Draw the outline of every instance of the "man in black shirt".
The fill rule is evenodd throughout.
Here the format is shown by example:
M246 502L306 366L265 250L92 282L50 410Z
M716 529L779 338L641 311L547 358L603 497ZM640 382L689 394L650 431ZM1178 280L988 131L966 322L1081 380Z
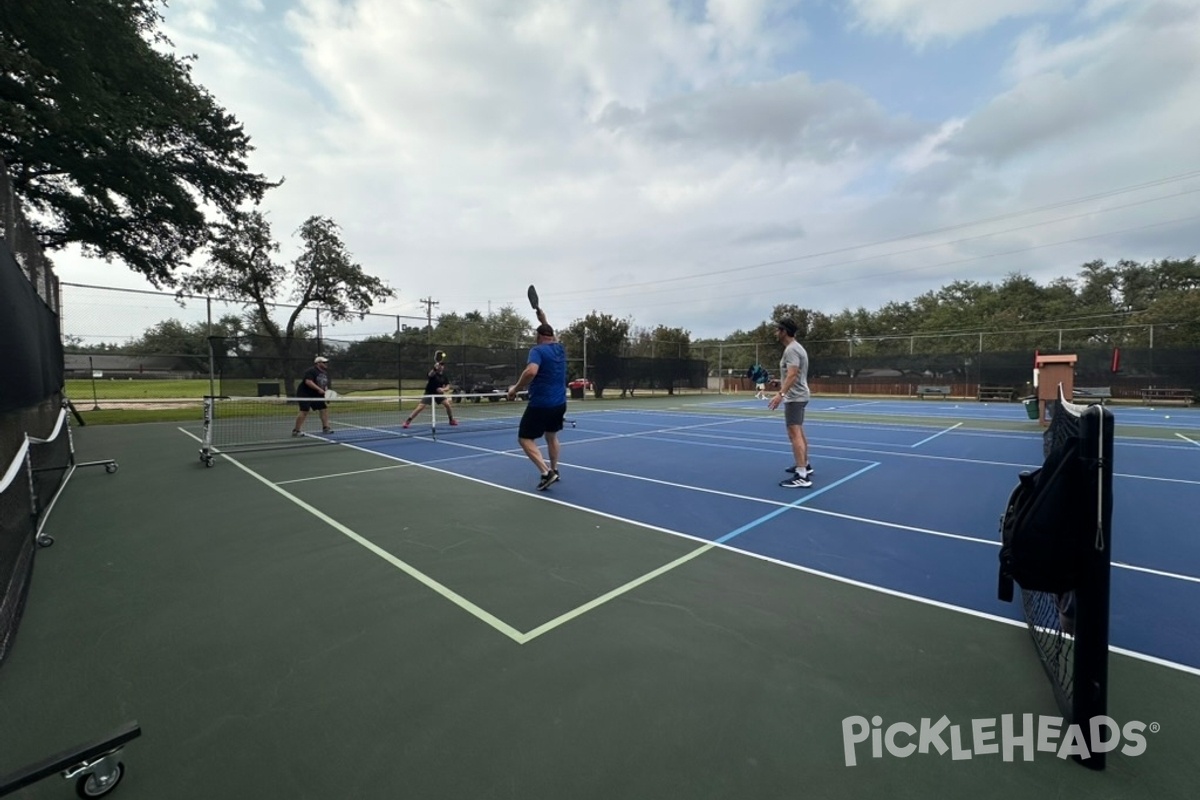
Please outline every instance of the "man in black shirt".
M403 424L402 428L409 428L412 421L426 408L435 403L444 406L451 426L457 426L458 424L453 414L451 398L444 396L445 387L449 384L449 380L444 373L444 364L439 359L428 374L428 380L421 400Z
M328 407L324 399L330 384L328 372L328 359L322 356L317 356L312 367L305 372L297 389L299 412L292 431L292 436L300 436L306 418L310 410L318 411L322 424L322 433L327 434L334 432L330 427Z

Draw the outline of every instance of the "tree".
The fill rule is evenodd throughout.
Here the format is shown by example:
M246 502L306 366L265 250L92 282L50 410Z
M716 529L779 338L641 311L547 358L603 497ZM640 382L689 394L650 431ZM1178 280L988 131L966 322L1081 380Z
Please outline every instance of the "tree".
M628 338L628 355L656 358L676 357L680 358L687 357L690 344L690 332L683 329L658 325L655 329L643 328L633 328Z
M510 304L486 315L478 311L473 311L462 314L451 312L439 316L432 336L435 341L444 344L459 344L492 347L502 346L519 347L522 341L530 337L533 329L531 322L523 316Z
M591 375L595 397L602 397L605 386L619 379L619 360L632 324L627 320L620 320L610 315L593 311L584 318L574 321L567 327L559 331L559 337L569 352L581 353L585 351L584 336L587 340L586 349L589 365L595 365Z
M201 205L209 204L220 214L229 214L247 200L258 201L274 184L247 169L250 140L237 119L225 111L204 88L192 82L189 60L166 51L170 44L159 29L158 0L6 0L0 6L0 156L7 163L14 187L42 244L51 251L75 242L87 253L109 260L119 259L157 285L175 286L177 267L205 244L211 229Z
M214 294L245 303L249 306L256 327L264 331L273 343L289 387L295 374L292 346L303 331L299 316L308 308L316 308L336 322L364 315L374 302L395 296L395 292L381 280L367 274L352 258L341 239L338 226L330 218L310 216L296 232L305 246L293 262L290 273L272 257L280 248L272 237L269 223L259 211L234 213L232 220L218 225L207 264L184 280L186 288L197 293ZM282 295L295 303L282 325L272 316L276 299Z

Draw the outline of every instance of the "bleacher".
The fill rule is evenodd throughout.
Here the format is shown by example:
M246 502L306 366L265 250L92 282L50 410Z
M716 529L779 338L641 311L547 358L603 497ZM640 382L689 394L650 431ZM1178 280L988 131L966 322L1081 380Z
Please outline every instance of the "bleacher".
M1072 400L1079 403L1086 404L1097 401L1102 405L1113 398L1112 387L1073 387L1073 393Z
M1018 391L1016 387L999 385L985 384L981 384L978 389L978 401L1003 401L1012 402L1018 400Z
M1186 406L1195 403L1195 394L1192 389L1180 388L1147 387L1141 390L1141 396L1143 404L1148 405L1155 403L1180 403Z
M915 394L922 399L926 397L939 397L945 399L951 396L952 387L947 385L917 385Z

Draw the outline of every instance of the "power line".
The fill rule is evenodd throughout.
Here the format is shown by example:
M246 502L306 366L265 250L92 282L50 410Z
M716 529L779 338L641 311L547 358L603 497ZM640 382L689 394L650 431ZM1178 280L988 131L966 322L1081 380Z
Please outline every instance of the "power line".
M604 291L630 289L745 271L844 253L977 226L1084 203L1199 177L1200 169L1121 188L973 221L890 238L877 241L768 261L683 276L604 287ZM1055 221L1064 221L1103 212L1157 201L1195 192L1200 189L1191 189L1174 195L1152 198L1123 206L1066 217ZM957 240L948 243L958 243L1051 223L1043 222ZM578 289L554 294L554 299L583 294L594 296L596 289ZM943 243L901 252L910 252L948 244ZM894 253L876 257L899 254Z
M941 267L958 265L1003 256L1025 253L1050 247L1076 243L1155 228L1200 219L1200 214L1175 219L1096 234L1021 248L941 262L921 266L878 272L849 278L809 281L806 286L827 286L840 283L853 282L914 272ZM643 308L647 308L696 302L693 298L659 303L639 304ZM726 300L747 297L754 297L763 294L761 290L735 294L723 294L721 299ZM847 262L836 262L822 266L840 266L844 263L857 263L860 259Z

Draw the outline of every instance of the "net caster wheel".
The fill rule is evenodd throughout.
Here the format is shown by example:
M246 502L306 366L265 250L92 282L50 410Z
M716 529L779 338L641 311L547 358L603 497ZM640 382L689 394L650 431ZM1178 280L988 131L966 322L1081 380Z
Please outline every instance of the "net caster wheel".
M106 473L111 474L118 472L118 463L112 462L105 465L105 469Z
M211 468L215 465L215 461L212 456L208 456L203 459L204 463L207 468Z
M123 763L118 761L113 767L102 776L93 771L80 776L75 785L77 795L81 798L92 798L105 796L119 784L124 774Z
M54 544L55 541L52 535L42 533L44 534L37 535L36 542L39 547L48 547Z

